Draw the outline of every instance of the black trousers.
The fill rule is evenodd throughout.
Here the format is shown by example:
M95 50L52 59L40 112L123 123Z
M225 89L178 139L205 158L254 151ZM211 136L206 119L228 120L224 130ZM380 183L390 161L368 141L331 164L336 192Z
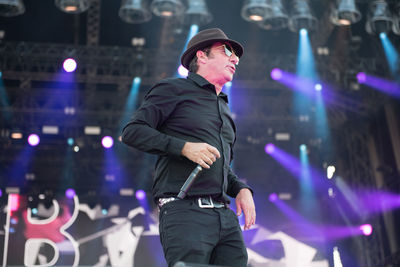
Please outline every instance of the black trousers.
M231 209L227 208L200 208L197 204L195 199L189 199L187 200L178 200L167 203L160 208L160 221L159 226L161 242L167 262L169 267L171 267L178 261L182 261L192 263L211 264L234 267L246 267L248 257L241 230L237 217Z

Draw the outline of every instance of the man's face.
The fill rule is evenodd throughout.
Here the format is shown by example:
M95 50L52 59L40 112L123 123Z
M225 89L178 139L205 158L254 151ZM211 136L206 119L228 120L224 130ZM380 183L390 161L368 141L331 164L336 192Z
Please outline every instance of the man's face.
M218 43L213 44L209 55L204 66L207 70L208 74L212 76L215 79L222 81L225 83L232 80L234 74L236 70L236 65L239 61L239 59L234 53L230 45L227 42L226 44L218 42Z

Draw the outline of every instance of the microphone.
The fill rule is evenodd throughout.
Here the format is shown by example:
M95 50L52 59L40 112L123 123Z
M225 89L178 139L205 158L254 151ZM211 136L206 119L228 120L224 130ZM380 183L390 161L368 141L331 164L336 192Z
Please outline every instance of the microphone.
M196 167L190 174L181 188L179 193L177 197L180 199L184 199L186 196L187 192L197 177L198 175L203 169L200 165L199 163Z

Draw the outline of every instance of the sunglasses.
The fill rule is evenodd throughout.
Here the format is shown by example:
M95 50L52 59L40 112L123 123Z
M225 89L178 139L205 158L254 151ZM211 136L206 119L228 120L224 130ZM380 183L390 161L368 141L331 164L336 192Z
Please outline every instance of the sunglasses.
M226 56L231 57L233 54L237 59L236 65L240 64L239 63L239 58L236 54L232 47L231 46L227 44L223 44L223 45L215 47L215 48L224 47L224 51Z

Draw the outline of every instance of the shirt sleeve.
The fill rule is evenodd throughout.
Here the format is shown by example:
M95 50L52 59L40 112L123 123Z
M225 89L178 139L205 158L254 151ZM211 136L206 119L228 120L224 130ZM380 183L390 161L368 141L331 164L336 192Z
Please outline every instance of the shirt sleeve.
M122 131L122 141L128 145L136 148L144 152L160 155L165 155L170 154L179 156L186 141L161 132L160 128L174 111L181 99L177 88L171 84L165 83L159 83L152 88L146 95L142 104Z
M243 182L239 180L239 179L235 173L233 172L231 168L229 168L228 177L227 176L228 182L228 184L227 193L230 197L235 198L241 189L246 188L248 188L252 193L253 195L253 191L252 188Z

